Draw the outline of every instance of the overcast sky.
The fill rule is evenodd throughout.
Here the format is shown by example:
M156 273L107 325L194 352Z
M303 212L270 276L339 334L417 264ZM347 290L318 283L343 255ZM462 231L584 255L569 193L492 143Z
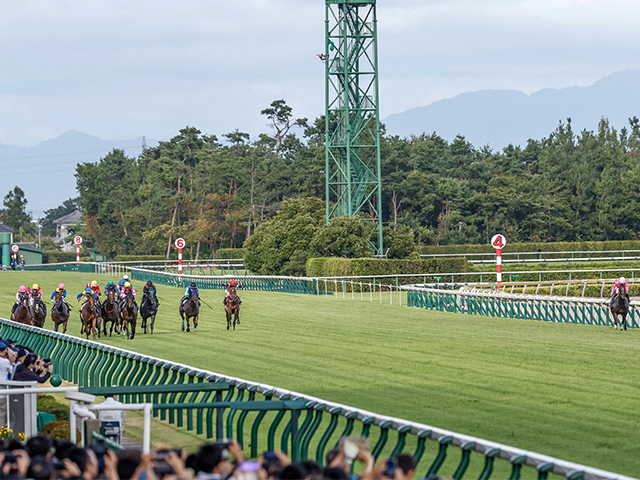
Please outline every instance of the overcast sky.
M73 129L108 139L147 138L168 139L185 125L194 125L205 133L220 135L238 128L253 135L268 129L259 112L275 99L284 98L294 109L294 116L318 117L324 110L324 65L315 55L324 50L324 0L106 0L0 0L0 144L30 146ZM640 68L640 0L378 0L381 103L382 117L464 92L482 89L517 89L529 93L548 87L586 86L615 71Z

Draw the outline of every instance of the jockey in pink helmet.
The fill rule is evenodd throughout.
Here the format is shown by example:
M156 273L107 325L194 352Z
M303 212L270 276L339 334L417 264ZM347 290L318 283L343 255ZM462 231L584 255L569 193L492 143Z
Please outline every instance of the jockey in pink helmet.
M629 285L624 277L620 277L614 284L611 291L611 295L612 297L611 302L612 306L616 298L615 294L621 293L625 294L628 300L630 300L628 293L629 291Z
M21 302L24 302L27 307L29 306L29 292L27 288L23 285L21 285L18 290L16 294L16 302L13 306L11 312L14 313L16 308L20 305Z
M51 300L53 303L56 293L60 293L62 297L62 302L70 309L71 309L70 305L67 303L66 298L66 294L67 294L65 285L64 283L60 283L57 288L58 289L55 289L51 296Z

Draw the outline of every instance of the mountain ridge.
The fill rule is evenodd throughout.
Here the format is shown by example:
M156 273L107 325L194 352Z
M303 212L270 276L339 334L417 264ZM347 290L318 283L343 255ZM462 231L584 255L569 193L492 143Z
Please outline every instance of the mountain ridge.
M413 108L397 114L390 115L384 119L388 134L403 136L417 135L434 132L449 141L460 134L477 147L488 145L494 149L502 149L510 144L525 145L530 138L538 140L549 136L561 121L571 118L575 131L584 129L595 130L601 117L608 118L613 126L619 129L628 125L628 119L634 116L640 116L640 98L635 91L640 81L640 69L616 72L601 79L586 87L572 86L558 89L548 88L528 94L514 89L496 89L462 93L451 98L439 100L425 106Z

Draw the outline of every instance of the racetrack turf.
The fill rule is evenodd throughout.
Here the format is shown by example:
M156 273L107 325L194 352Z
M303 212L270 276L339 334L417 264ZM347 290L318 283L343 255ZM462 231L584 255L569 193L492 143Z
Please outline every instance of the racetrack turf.
M100 340L105 343L250 380L289 389L384 414L420 422L632 476L640 476L640 433L638 415L640 407L639 331L620 332L610 328L440 313L401 306L304 295L242 292L242 323L235 332L226 330L222 305L223 291L201 290L202 297L214 310L203 306L198 333L181 332L177 304L184 291L158 284L158 293L162 299L154 336L139 333L132 342L121 336ZM18 285L41 282L47 298L60 281L66 283L74 297L93 276L84 273L28 272L0 272L0 316L8 318ZM451 474L459 457L458 449L452 449L444 473ZM80 325L77 310L72 313L69 333L79 335ZM483 462L479 455L474 457L474 471ZM97 276L102 287L109 277ZM389 443L392 448L396 438L392 433ZM422 462L420 476L429 465ZM142 282L133 282L140 293ZM430 443L429 457L436 448ZM52 328L50 318L45 328Z

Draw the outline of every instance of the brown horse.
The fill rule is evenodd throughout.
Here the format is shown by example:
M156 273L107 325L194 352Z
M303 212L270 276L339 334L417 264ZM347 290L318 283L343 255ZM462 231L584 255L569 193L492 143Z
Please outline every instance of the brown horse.
M107 297L102 306L103 331L105 336L107 335L107 323L111 321L111 326L109 335L111 338L113 331L115 325L116 327L116 333L121 332L120 311L115 291L107 291Z
M11 315L10 319L19 323L33 325L33 314L28 305L29 303L28 293L22 293L19 298L19 304Z
M86 333L87 339L89 339L90 331L93 333L93 339L96 340L96 327L98 324L100 318L100 314L97 300L95 299L94 295L90 295L82 306L80 314L83 327L82 326L81 333Z
M124 328L127 334L127 339L133 339L135 335L135 330L137 321L138 311L138 307L133 296L133 292L127 292L126 296L122 305L121 318ZM129 325L131 325L131 334L129 331Z
M46 305L42 302L40 298L34 296L32 300L33 321L32 325L43 329L46 318Z
M236 292L236 288L229 286L228 289L229 294L226 301L225 308L227 320L227 330L229 330L231 326L231 321L233 316L233 329L235 330L236 323L239 323L240 299Z
M56 292L54 299L54 304L51 311L51 317L54 324L54 331L58 331L59 324L63 324L64 328L63 333L66 333L68 320L70 314L68 305L64 302L61 292Z
M629 300L626 294L624 286L620 286L617 290L613 299L610 305L611 314L613 315L614 319L614 330L617 329L618 321L618 315L622 315L622 319L620 323L620 330L627 330L627 324L626 319L629 309Z
M189 332L190 328L189 322L190 318L193 318L194 332L197 331L199 311L199 298L195 294L188 297L185 302L180 304L179 310L182 320L182 331L185 331L185 318L186 316L186 331Z

